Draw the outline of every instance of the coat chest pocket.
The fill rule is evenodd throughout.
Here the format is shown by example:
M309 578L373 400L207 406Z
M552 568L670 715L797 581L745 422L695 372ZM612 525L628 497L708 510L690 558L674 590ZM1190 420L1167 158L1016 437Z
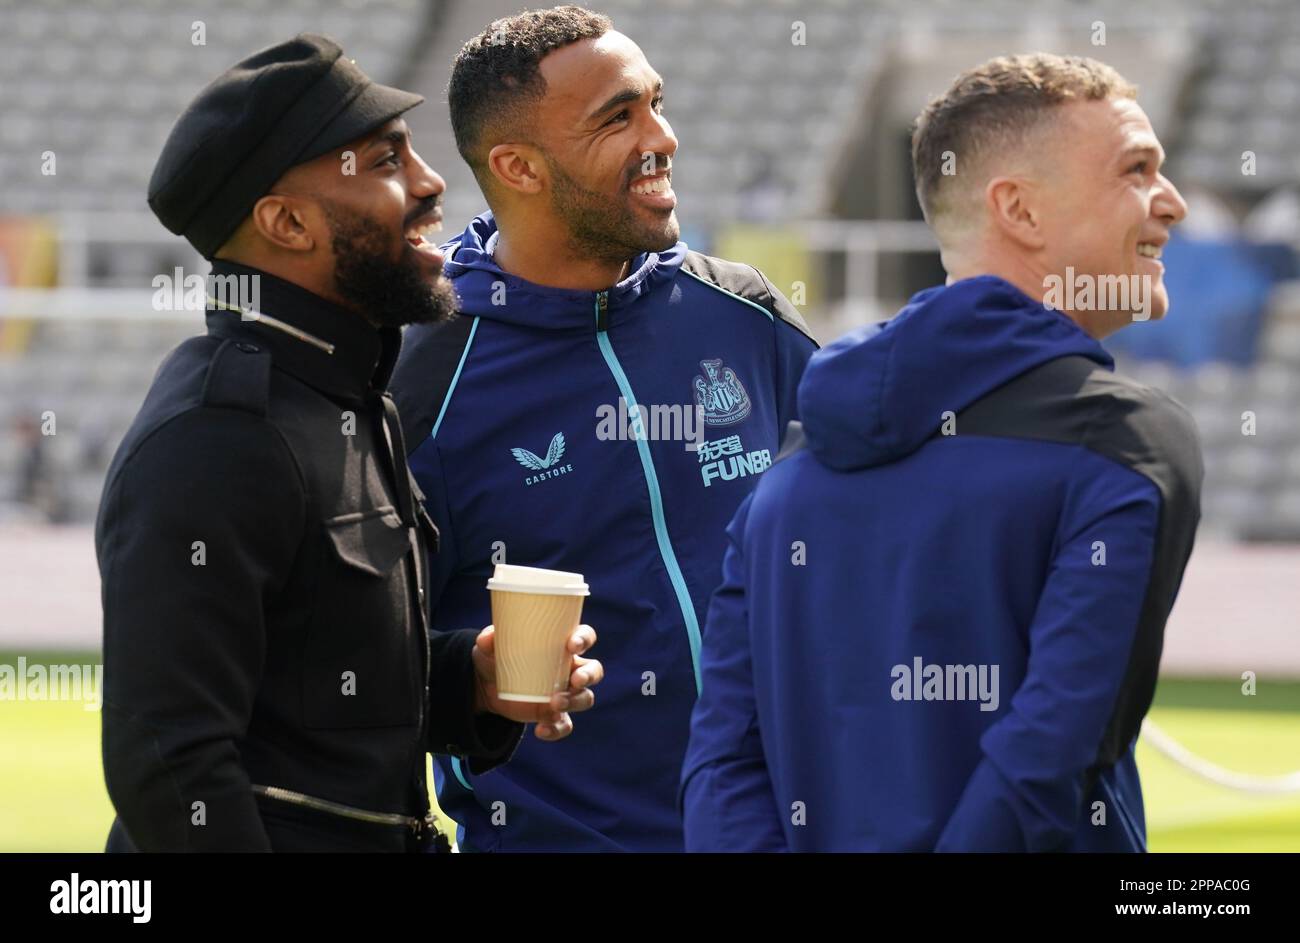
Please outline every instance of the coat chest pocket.
M411 535L393 508L384 507L335 517L322 522L325 544L315 614L306 639L303 666L303 710L305 726L317 728L354 728L415 725L419 723L422 662L416 627L411 624L410 591L406 569L401 563L411 549Z
M397 513L391 506L374 510L347 514L324 522L325 531L338 558L344 564L376 577L385 578L410 547L408 532L403 526Z

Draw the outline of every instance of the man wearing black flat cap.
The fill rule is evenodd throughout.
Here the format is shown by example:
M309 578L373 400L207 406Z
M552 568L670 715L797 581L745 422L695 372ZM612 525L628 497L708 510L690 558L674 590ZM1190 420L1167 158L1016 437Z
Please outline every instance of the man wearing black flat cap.
M454 307L437 250L420 234L439 227L442 180L413 152L403 116L421 97L371 82L333 41L306 33L240 61L201 92L173 127L150 181L149 204L162 222L214 262L206 334L184 342L164 362L109 471L95 529L104 609L103 759L108 790L117 812L107 850L423 850L433 843L425 775L427 751L453 754L483 771L507 760L531 721L540 740L560 740L573 730L569 714L589 708L603 667L582 656L596 638L586 625L571 638L571 687L545 704L520 704L497 698L492 630L428 635L423 589L438 536L407 468L398 413L385 390L406 322L446 319Z

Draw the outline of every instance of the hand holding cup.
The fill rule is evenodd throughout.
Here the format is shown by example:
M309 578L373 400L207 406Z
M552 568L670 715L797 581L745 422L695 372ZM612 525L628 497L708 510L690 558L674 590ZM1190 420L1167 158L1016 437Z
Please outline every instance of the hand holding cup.
M493 623L480 633L473 651L479 687L475 706L515 721L537 724L535 735L542 740L561 740L572 732L570 713L589 709L594 703L594 693L589 689L604 677L601 662L581 656L595 643L596 635L591 626L579 625L582 603L589 590L580 574L501 564L488 584L492 599Z

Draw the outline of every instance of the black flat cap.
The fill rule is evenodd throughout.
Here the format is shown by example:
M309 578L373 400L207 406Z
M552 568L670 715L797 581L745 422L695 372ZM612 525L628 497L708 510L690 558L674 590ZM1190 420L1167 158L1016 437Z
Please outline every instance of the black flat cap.
M187 107L168 136L149 183L148 205L171 232L184 236L206 258L211 258L286 170L361 137L423 101L422 96L373 83L332 39L314 34L303 34L245 58L214 80Z

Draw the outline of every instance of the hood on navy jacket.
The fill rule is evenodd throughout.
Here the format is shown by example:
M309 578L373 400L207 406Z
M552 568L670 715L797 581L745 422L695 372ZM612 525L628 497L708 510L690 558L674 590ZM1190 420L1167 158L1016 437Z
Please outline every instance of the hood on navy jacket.
M857 329L818 352L811 361L799 388L799 412L810 450L831 469L850 470L884 464L908 455L941 430L945 412L957 413L1009 381L1050 360L1074 354L1113 369L1113 359L1065 315L1048 309L999 277L981 276L921 291L890 321Z
M465 829L463 847L475 850L680 851L683 839L675 796L699 677L700 629L710 595L720 579L726 524L779 450L781 431L794 416L798 380L814 346L796 309L755 268L691 252L684 243L633 258L628 276L605 291L572 291L531 284L500 270L492 256L498 233L491 214L483 214L445 248L445 268L460 300L461 314L450 322L408 328L392 383L413 470L441 536L432 565L432 624L438 631L485 625L492 619L485 582L500 561L583 573L591 591L582 616L599 634L594 655L607 667L596 710L577 716L574 736L556 745L528 738L501 773L477 777L456 759L439 758L440 804Z
M1145 847L1145 826L1133 744L1153 693L1163 631L1195 535L1201 473L1194 426L1185 410L1163 395L1115 375L1107 352L1068 318L1047 308L991 275L920 292L891 322L856 331L814 355L799 388L800 419L778 460L731 522L722 584L710 603L702 658L703 692L694 712L681 794L688 850L1136 850Z

